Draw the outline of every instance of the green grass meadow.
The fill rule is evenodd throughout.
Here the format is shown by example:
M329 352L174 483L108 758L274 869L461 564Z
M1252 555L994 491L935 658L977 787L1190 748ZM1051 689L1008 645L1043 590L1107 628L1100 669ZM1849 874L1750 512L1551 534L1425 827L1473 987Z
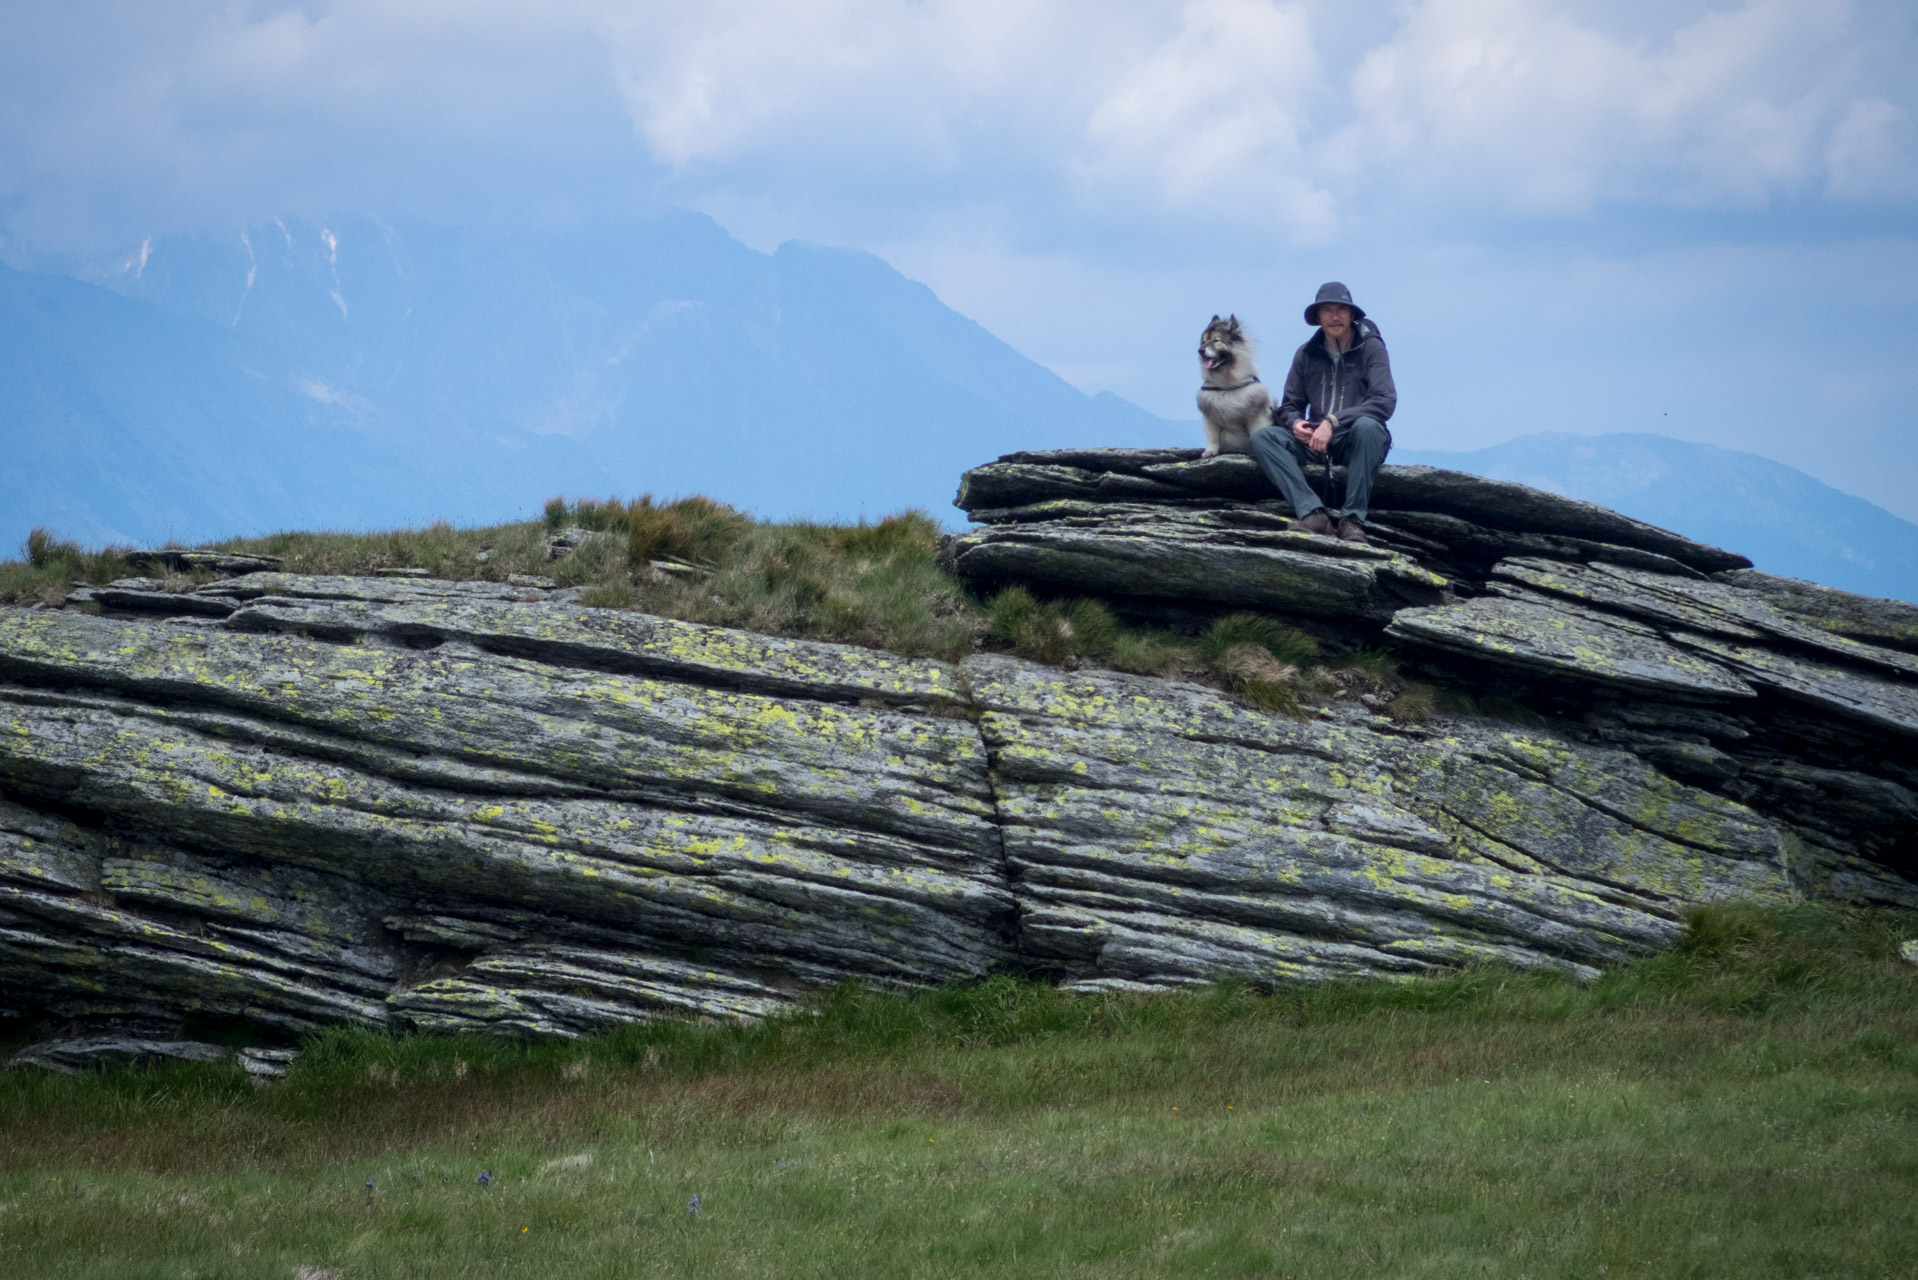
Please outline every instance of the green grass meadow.
M0 1275L11 1277L572 1277L709 1276L1886 1277L1918 1274L1918 967L1897 957L1913 916L1806 907L1780 913L1721 908L1697 916L1680 950L1589 982L1482 969L1442 979L1269 992L1219 986L1166 995L1075 996L1011 979L908 997L839 989L805 1013L748 1027L657 1023L567 1045L337 1032L314 1043L286 1081L256 1088L231 1069L173 1067L64 1077L0 1073Z

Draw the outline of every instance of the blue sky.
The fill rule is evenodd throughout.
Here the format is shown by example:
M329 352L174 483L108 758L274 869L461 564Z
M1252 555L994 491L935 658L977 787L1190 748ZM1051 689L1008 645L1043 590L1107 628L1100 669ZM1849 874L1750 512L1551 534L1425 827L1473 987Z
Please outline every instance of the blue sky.
M1907 3L1419 0L1404 4L985 0L651 3L344 0L340 3L12 3L0 8L0 254L16 264L101 261L166 232L228 228L276 215L367 212L509 227L674 204L704 211L760 249L791 239L871 249L1082 389L1116 391L1163 415L1191 418L1193 338L1213 311L1236 311L1264 341L1271 373L1306 332L1298 312L1322 279L1344 279L1387 334L1401 385L1400 442L1466 450L1537 430L1650 431L1767 454L1915 520L1918 513L1918 7Z

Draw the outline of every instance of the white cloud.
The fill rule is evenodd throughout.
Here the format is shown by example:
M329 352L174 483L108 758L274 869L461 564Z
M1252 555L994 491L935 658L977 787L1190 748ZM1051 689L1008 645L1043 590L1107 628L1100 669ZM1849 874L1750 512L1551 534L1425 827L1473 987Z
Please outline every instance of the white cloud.
M1759 0L1732 11L1705 13L1653 48L1608 34L1547 5L1516 0L1427 0L1410 10L1397 36L1366 56L1352 80L1356 119L1328 157L1370 188L1401 186L1424 197L1535 214L1582 212L1601 205L1651 204L1685 207L1752 207L1817 186L1824 176L1828 140L1862 84L1858 33L1846 6L1815 0Z
M762 240L796 234L849 243L897 242L953 207L987 203L1007 210L1026 250L1113 240L1335 243L1340 228L1439 211L1552 219L1609 206L1755 209L1783 199L1909 203L1918 166L1909 66L1918 48L1898 0L1752 0L1720 10L1555 0L1414 0L1392 11L1335 0L715 0L699 7L666 0L312 0L300 5L203 0L76 7L29 1L0 8L0 211L55 237L92 221L204 222L347 209L462 217L477 206L558 212L659 198L722 212L755 210Z
M796 153L856 168L875 160L921 171L984 160L996 137L1010 136L1020 151L1042 150L1084 110L1079 103L1110 49L1140 24L1120 7L1083 0L922 0L828 0L770 5L751 0L718 0L698 8L663 3L610 13L602 21L615 50L618 81L640 136L657 156L680 169Z
M1612 206L1748 210L1804 198L1903 200L1918 162L1897 70L1913 39L1883 15L1821 0L1755 0L1720 11L1674 6L1627 33L1620 11L1561 0L1413 0L1362 49L1343 47L1354 12L1333 0L1188 0L1179 6L1046 0L831 0L774 6L723 0L700 11L651 6L607 20L622 93L641 141L671 168L678 197L752 223L761 241L786 234L898 243L908 228L968 203L1010 208L1029 249L1109 236L1222 237L1241 249L1266 235L1304 244L1336 242L1338 228L1429 210L1550 220Z
M1178 35L1133 65L1117 69L1110 89L1094 107L1084 129L1090 153L1074 167L1074 174L1098 196L1128 196L1204 218L1230 217L1289 224L1309 233L1322 233L1331 225L1331 199L1304 174L1305 139L1313 99L1325 95L1306 5L1255 0L1187 0Z
M609 21L621 89L639 136L695 199L737 204L735 179L750 170L761 182L787 182L790 205L815 204L815 192L854 183L849 200L867 199L871 180L883 181L888 202L910 205L923 196L928 217L1002 191L1043 217L1128 222L1194 212L1263 224L1277 208L1287 225L1320 229L1331 211L1325 195L1295 177L1311 97L1325 94L1305 4L1292 0L1189 0L1180 7L1071 0L833 0L776 6L723 0L705 9L648 8Z

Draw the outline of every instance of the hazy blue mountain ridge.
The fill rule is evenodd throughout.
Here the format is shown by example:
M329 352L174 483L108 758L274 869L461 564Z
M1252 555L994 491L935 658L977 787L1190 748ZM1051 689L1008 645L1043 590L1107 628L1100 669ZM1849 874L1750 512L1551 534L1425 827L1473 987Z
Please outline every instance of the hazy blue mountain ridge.
M97 474L70 463L42 467L0 536L15 542L29 523L51 523L83 538L199 538L303 523L347 527L433 519L496 520L532 512L550 494L706 493L765 517L868 518L913 505L955 522L949 503L960 470L1016 447L1165 444L1181 430L1111 395L1086 396L871 255L788 244L768 256L740 244L703 216L678 214L515 239L361 218L262 224L227 236L160 239L92 280L152 317L142 335L175 320L174 358L151 372L155 393L144 415L127 406L99 424L102 448L143 437L155 447L197 430L221 435L225 483L262 494L293 476L314 501L273 507L202 493L191 467L166 470L166 495L140 496L137 476L102 497ZM94 376L77 370L30 405L1 389L9 435L41 436L53 403L87 404ZM69 340L94 342L102 367L140 359L116 344L152 345L147 337L74 314ZM237 364L263 384L249 397L225 389ZM353 449L306 447L330 430L361 443ZM384 484L364 474L367 466L400 470ZM231 410L221 432L206 419Z
M300 394L254 364L241 344L219 327L180 318L74 280L0 269L0 535L10 552L36 523L92 543L197 538L214 529L344 525L403 504L415 471L370 425Z
M1918 527L1860 498L1840 492L1785 464L1751 454L1649 434L1587 436L1555 433L1528 435L1476 452L1393 449L1390 462L1434 465L1522 483L1606 505L1634 517L1746 555L1765 572L1817 581L1863 594L1918 601Z

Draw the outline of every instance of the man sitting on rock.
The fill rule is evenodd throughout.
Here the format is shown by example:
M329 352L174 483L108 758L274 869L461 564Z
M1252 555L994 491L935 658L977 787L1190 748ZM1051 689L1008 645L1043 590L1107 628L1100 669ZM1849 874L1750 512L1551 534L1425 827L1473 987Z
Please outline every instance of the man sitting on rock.
M1282 400L1273 412L1274 429L1258 431L1251 437L1250 451L1267 477L1293 507L1292 529L1362 543L1369 542L1364 529L1374 478L1390 447L1391 435L1385 424L1396 406L1396 392L1383 339L1342 283L1325 283L1304 313L1306 323L1319 326L1318 332L1297 350L1286 379ZM1343 504L1336 527L1323 502L1307 482L1301 464L1308 461L1328 462L1335 461L1348 467Z

